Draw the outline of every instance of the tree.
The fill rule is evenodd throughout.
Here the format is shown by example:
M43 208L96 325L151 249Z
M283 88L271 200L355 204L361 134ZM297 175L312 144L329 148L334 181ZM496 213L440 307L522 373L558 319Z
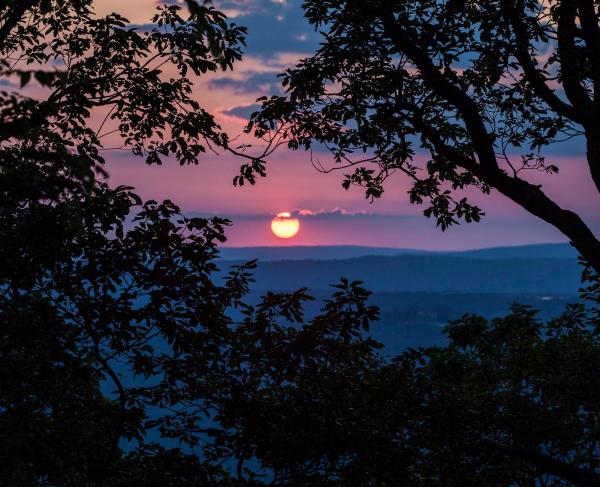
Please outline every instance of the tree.
M16 91L0 93L0 364L3 388L0 397L0 420L2 444L2 480L9 485L102 485L120 469L122 440L139 438L147 420L144 406L153 402L130 383L136 374L150 376L168 361L166 344L161 353L149 356L160 341L174 345L187 327L197 326L202 305L216 325L223 303L241 293L242 280L231 278L225 288L209 285L207 275L214 270L215 240L223 240L223 220L186 220L172 203L143 202L129 187L110 188L104 181L104 140L111 135L123 148L153 164L170 155L181 163L194 163L210 144L222 146L227 140L213 119L192 97L191 75L229 68L239 57L245 31L227 21L224 15L215 9L190 3L191 15L182 17L182 8L176 5L159 7L150 30L140 31L116 14L97 18L89 0L41 1L3 2L0 6L0 76L9 87L15 79L24 87L34 81L44 89L42 98L34 99ZM149 460L140 453L148 452L172 466L179 460L191 465L188 455L141 447L130 454L129 461L141 465ZM197 471L221 476L217 469L207 469L194 457ZM89 118L103 109L100 127L93 129ZM195 308L181 307L195 299ZM164 76L165 64L174 71Z
M111 187L103 181L105 139L119 140L121 148L156 164L170 155L182 164L195 162L208 146L226 147L227 137L192 97L192 75L230 67L239 56L244 32L213 8L189 2L189 17L176 5L160 6L150 29L140 31L115 14L102 18L95 17L90 0L5 3L0 6L0 74L8 84L17 79L22 88L35 81L44 89L42 98L33 99L18 91L0 93L0 377L0 473L3 485L62 486L139 485L252 485L254 473L245 467L255 454L252 439L235 434L242 427L233 421L243 404L237 401L264 387L256 361L277 359L283 377L289 369L327 361L331 350L352 350L364 341L357 330L367 326L375 311L363 304L369 294L345 282L336 298L312 324L302 319L302 303L309 298L303 290L289 294L268 294L253 307L245 303L253 263L220 272L215 263L227 220L188 218L171 202L142 201L130 187ZM102 110L98 129L92 128L92 117Z
M154 27L145 33L127 25L127 20L114 14L98 19L93 13L91 1L37 1L4 6L0 12L3 20L0 41L2 76L7 80L20 79L22 87L34 79L48 90L45 99L33 99L16 93L4 92L0 95L1 121L0 141L2 206L0 216L2 275L29 284L38 271L43 272L60 258L67 258L77 251L78 232L95 223L107 232L131 205L125 197L126 188L111 189L102 182L105 138L151 163L160 163L163 158L173 156L180 164L197 163L198 156L212 144L222 146L227 140L211 115L205 112L192 97L192 78L188 75L229 68L239 56L244 30L227 22L222 13L211 8L196 6L196 12L188 19L181 18L179 6L161 6L154 19ZM86 221L76 202L96 197L97 205L88 207L96 220ZM95 130L90 125L91 114L99 116L101 122ZM165 66L176 72L164 75Z
M600 63L597 54L600 45L599 4L591 0L498 0L485 2L465 0L422 0L411 2L388 0L308 1L303 4L307 20L322 32L323 42L314 54L283 74L284 95L262 98L262 110L253 115L247 130L295 149L309 149L315 142L331 150L336 168L355 168L345 176L343 186L364 185L368 199L381 196L386 178L393 172L403 173L412 183L409 199L416 204L429 203L424 213L435 218L443 229L461 220L478 221L483 213L454 191L474 186L487 193L493 188L563 233L594 268L600 271L600 242L580 216L554 202L528 174L536 171L557 172L558 167L544 162L543 149L552 143L579 136L585 140L590 177L600 192ZM241 180L252 179L252 172L265 173L265 159L260 156L242 168ZM422 168L414 159L415 151L424 149L430 158Z
M568 306L563 315L545 323L536 318L536 310L515 304L509 315L489 320L469 314L447 325L448 346L407 351L387 361L374 349L359 343L350 354L338 345L318 368L296 367L283 377L277 357L268 356L251 367L257 373L265 373L264 388L258 396L254 389L240 389L252 394L240 400L249 407L237 410L235 423L249 426L236 432L238 441L251 441L263 466L274 471L274 485L420 485L567 486L591 486L600 483L600 456L598 432L600 405L598 374L600 367L600 337L598 323L598 280L591 273L592 285L584 297L592 299L588 309L582 304Z
M226 68L238 57L243 32L212 8L190 3L191 16L183 18L179 6L161 7L151 29L140 32L116 15L96 19L87 0L0 3L0 45L2 77L43 84L46 98L34 99L18 93L0 92L0 437L0 474L4 485L58 486L205 485L394 485L405 481L416 485L447 484L527 485L549 474L554 484L598 484L598 310L572 306L564 317L543 325L530 310L516 306L510 316L490 322L470 315L449 326L450 346L409 352L389 361L377 351L381 346L366 336L377 313L359 283L342 280L318 315L308 319L302 314L307 292L269 293L249 304L252 263L226 270L217 269L218 244L224 240L225 219L187 218L173 202L142 201L130 187L111 188L103 180L103 130L115 131L125 148L154 164L170 154L182 163L193 163L209 144L228 148L228 139L191 96L187 73ZM100 130L90 128L90 115L100 108L106 110ZM159 66L165 62L179 74L164 80ZM597 301L598 283L594 280L586 294Z

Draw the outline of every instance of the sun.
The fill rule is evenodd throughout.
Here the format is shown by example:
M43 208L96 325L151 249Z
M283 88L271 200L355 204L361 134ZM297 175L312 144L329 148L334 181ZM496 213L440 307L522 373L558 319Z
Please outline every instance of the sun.
M274 235L280 238L284 239L288 239L294 237L299 231L300 227L300 223L298 219L292 218L290 212L280 212L271 222L271 229Z

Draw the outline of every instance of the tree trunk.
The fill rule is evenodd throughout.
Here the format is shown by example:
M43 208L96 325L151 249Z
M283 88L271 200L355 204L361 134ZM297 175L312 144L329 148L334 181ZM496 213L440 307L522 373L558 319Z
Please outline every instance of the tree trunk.
M599 193L600 193L600 129L595 129L591 130L586 130L585 136L586 138L586 145L587 159L593 181Z

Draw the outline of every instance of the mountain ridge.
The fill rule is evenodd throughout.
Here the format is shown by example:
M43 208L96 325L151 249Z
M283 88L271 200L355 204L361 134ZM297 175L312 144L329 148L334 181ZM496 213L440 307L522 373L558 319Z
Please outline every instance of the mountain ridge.
M415 255L407 254L392 256L368 256L326 260L270 260L259 261L253 275L255 280L254 289L289 291L303 286L313 290L323 290L338 282L341 277L363 282L366 288L375 292L420 292L529 293L556 293L576 294L580 286L581 269L575 258L538 258L482 259L440 254L429 254ZM227 267L242 261L223 261L221 267L225 273Z
M228 261L236 261L257 259L261 261L309 260L341 260L359 257L376 256L390 256L413 255L428 256L441 255L480 259L495 259L516 258L520 259L541 258L566 258L575 259L578 255L576 250L569 244L559 243L546 243L511 246L502 246L461 250L437 251L405 248L385 247L374 247L350 245L316 246L265 246L243 247L222 247L220 251L220 259Z

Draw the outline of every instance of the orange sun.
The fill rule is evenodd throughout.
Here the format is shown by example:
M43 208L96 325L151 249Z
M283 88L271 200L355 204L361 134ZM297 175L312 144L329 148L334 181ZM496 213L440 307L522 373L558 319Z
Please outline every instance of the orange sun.
M298 219L292 218L290 212L280 212L271 222L271 229L274 235L280 238L287 239L294 237L299 231L300 227L300 223Z

